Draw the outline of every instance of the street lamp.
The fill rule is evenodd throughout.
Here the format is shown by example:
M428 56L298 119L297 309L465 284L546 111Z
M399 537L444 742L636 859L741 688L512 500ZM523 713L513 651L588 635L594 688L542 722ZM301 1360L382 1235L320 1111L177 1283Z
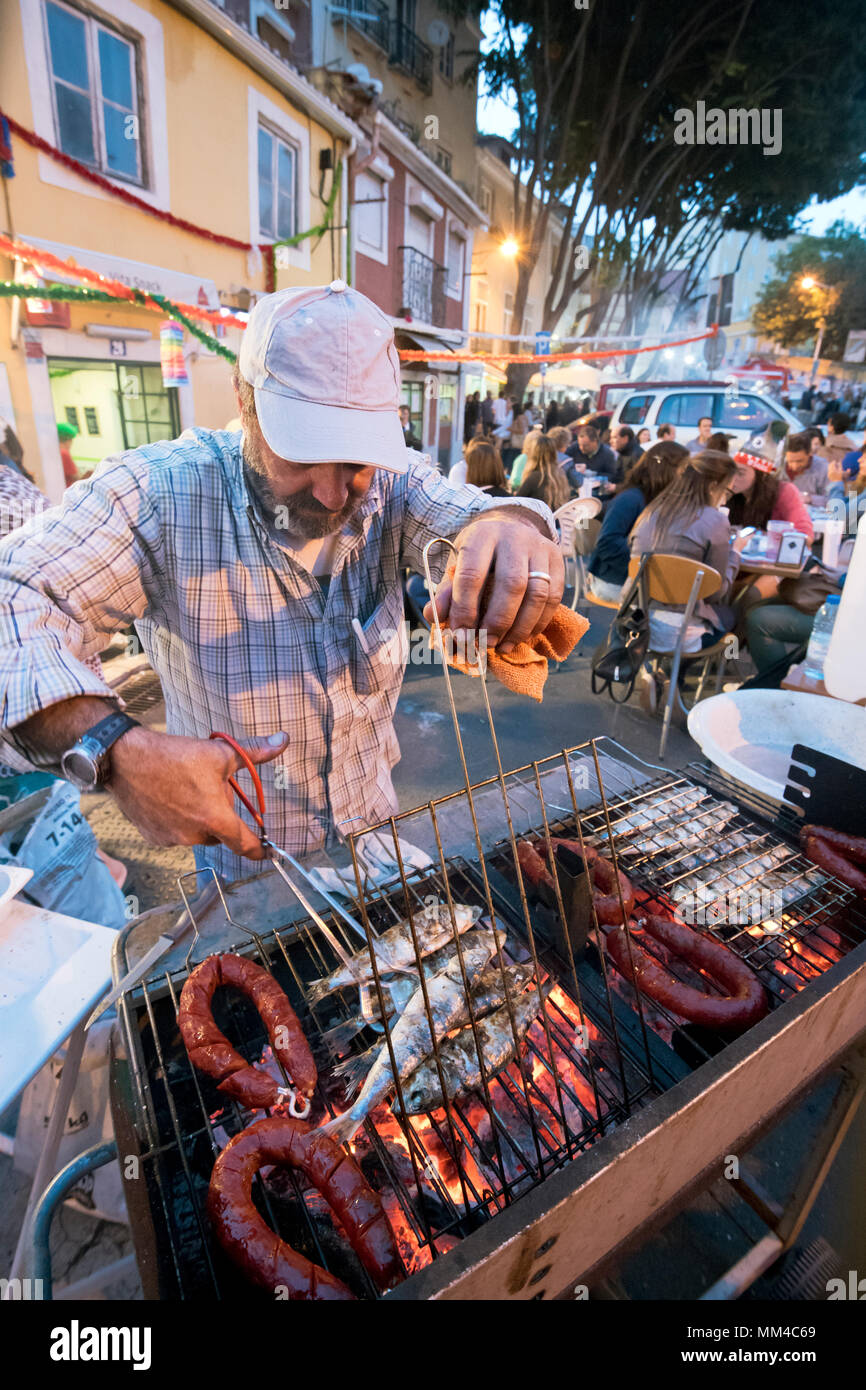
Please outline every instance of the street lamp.
M810 385L814 384L817 373L823 339L826 328L826 318L823 312L819 315L818 326L818 333L816 339L809 381ZM811 275L805 275L800 282L801 287L807 291L815 289L823 291L827 294L831 293L830 288Z
M502 255L510 259L514 259L518 255L519 249L519 245L513 237L509 237L500 244L499 250Z

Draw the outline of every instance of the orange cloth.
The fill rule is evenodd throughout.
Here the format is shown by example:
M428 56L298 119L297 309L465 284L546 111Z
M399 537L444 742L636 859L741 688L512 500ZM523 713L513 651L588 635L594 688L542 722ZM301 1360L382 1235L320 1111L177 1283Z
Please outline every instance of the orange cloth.
M589 628L589 620L564 605L560 605L544 632L528 643L520 643L509 653L501 654L494 650L487 652L487 665L489 670L502 684L519 694L523 694L541 702L548 673L548 660L564 661ZM453 667L473 676L479 676L481 672L477 664L470 666L452 656L449 662ZM431 646L435 646L435 628L431 632Z

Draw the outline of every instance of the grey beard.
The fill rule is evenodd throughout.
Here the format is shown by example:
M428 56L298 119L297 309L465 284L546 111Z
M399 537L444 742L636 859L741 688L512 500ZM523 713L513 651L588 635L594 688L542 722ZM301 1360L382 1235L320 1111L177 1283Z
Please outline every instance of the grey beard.
M360 505L360 499L350 495L342 508L335 512L324 507L305 491L280 500L276 497L269 478L255 445L244 434L243 451L246 480L267 520L273 528L304 539L320 539L339 531Z

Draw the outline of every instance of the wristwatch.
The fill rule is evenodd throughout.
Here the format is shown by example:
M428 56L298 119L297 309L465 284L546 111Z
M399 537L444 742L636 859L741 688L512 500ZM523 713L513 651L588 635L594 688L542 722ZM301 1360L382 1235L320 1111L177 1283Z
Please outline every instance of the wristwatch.
M60 760L62 775L81 792L89 792L104 784L107 778L109 769L109 751L114 743L126 732L133 727L141 727L140 722L117 709L82 735L73 746L64 752Z

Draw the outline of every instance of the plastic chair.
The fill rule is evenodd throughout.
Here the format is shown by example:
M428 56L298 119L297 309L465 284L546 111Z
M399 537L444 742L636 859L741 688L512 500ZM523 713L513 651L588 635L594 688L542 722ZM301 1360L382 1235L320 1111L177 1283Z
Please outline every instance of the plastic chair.
M679 689L678 679L681 665L702 662L702 672L695 699L695 704L702 696L707 673L712 662L718 658L715 693L721 690L729 633L725 634L710 646L692 654L682 651L683 642L697 602L718 592L722 585L722 576L713 568L682 556L666 554L652 554L649 558L644 571L647 602L683 608L673 651L659 652L650 647L646 655L658 665L662 658L671 658L671 671L659 747L659 757L663 759L675 703L684 714L689 713ZM640 557L632 556L629 566L629 578L635 577L640 564Z
M596 498L573 498L554 512L554 519L557 524L561 551L564 561L567 587L573 587L574 593L571 608L576 608L585 586L585 569L583 562L584 551L581 544L582 539L591 522L601 510L601 501Z

